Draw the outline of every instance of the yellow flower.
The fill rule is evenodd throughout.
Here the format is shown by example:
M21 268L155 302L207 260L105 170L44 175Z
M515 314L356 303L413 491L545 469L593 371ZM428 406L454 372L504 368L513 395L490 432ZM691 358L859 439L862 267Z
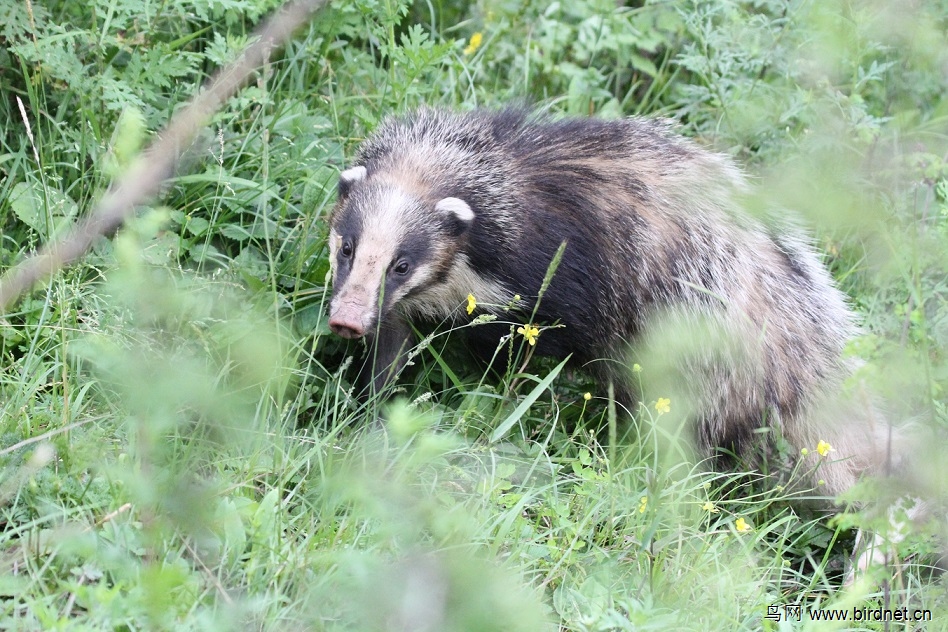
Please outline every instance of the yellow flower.
M670 399L666 398L659 398L655 404L655 408L658 413L663 414L670 412Z
M742 517L738 517L734 524L735 528L739 533L744 532L750 531L754 528Z
M470 38L467 46L464 48L463 53L465 55L471 55L476 52L481 45L483 40L483 34L480 32L475 32Z
M587 401L591 400L592 396L590 392L586 392L585 394L584 392L583 398L586 402Z
M648 498L647 496L644 496L640 498L639 505L639 513L643 513L647 510Z
M833 450L832 446L828 443L826 441L820 440L816 449L819 455L823 457L827 456L829 452Z
M632 371L635 373L639 373L642 371L642 367L637 363L634 363L632 367Z
M468 294L467 299L467 303L466 310L468 315L472 314L476 306L476 302L475 298L472 294Z
M718 513L719 509L715 505L708 500L702 507L703 510L712 513Z
M523 335L529 344L533 347L536 343L536 339L540 333L539 329L535 327L531 324L527 324L518 328L516 333Z

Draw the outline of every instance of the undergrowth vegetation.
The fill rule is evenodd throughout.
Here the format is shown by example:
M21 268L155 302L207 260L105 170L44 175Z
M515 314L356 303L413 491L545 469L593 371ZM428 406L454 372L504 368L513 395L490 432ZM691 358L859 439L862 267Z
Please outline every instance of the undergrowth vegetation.
M524 101L558 114L675 117L684 133L740 160L760 187L752 205L793 209L803 217L864 322L851 353L867 361L859 376L890 400L897 417L915 419L935 437L917 452L918 473L898 489L945 501L948 382L948 3L895 1L725 0L539 2L531 0L350 0L325 9L213 118L160 198L113 237L0 315L0 624L5 629L589 630L942 629L948 624L945 580L935 568L945 523L909 526L896 565L841 589L854 524L890 530L889 522L851 511L838 521L788 502L789 488L760 484L758 473L715 471L689 454L686 430L661 423L676 405L675 393L641 404L629 417L616 412L607 389L573 368L532 359L520 323L512 323L505 370L487 373L466 361L445 330L422 342L395 398L359 403L351 385L362 347L331 336L327 327L328 257L326 219L340 169L383 116L426 103L462 109ZM64 1L0 0L0 268L7 269L76 222L213 70L238 55L254 24L278 5L277 0ZM821 624L811 619L822 607L864 613L860 623ZM927 623L877 622L867 612L934 612ZM833 454L813 445L808 454L789 455L800 475ZM650 358L636 358L632 373L648 377ZM852 500L886 492L866 486Z

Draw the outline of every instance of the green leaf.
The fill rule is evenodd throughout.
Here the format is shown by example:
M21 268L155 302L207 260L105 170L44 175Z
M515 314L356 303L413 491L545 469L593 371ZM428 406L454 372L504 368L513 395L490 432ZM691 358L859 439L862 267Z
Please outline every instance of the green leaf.
M185 226L187 231L194 236L200 236L205 233L210 225L210 222L204 218L196 216L188 216Z
M68 195L55 189L44 188L37 184L19 182L12 187L9 200L10 206L20 221L26 224L44 237L48 237L56 233L65 226L71 223L71 219L77 214L78 206Z
M569 359L569 356L561 362L541 381L534 388L517 407L495 430L492 434L490 440L493 444L503 438L513 425L519 421L529 408L549 386L564 367Z

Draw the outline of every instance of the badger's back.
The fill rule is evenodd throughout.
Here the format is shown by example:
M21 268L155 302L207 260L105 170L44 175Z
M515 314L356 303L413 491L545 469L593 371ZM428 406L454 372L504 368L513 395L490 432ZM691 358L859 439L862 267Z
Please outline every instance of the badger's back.
M618 120L576 119L552 121L523 110L481 111L465 114L425 109L404 118L390 119L361 148L359 162L391 174L394 179L426 192L434 200L449 194L468 201L477 216L466 250L477 272L503 282L514 294L535 295L555 251L565 239L569 246L545 301L555 319L576 320L576 331L563 334L588 339L599 352L637 335L656 311L669 307L741 313L759 330L769 322L782 355L798 354L802 343L817 336L819 356L836 357L853 330L850 312L809 244L792 229L774 230L738 210L746 188L741 174L727 158L707 151L679 135L664 121L634 118Z

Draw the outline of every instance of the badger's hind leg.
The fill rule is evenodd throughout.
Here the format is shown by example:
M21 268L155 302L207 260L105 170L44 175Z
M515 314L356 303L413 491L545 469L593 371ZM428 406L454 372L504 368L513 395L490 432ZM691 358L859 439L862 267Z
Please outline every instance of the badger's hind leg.
M898 561L895 549L905 538L911 523L922 520L928 515L928 509L925 503L916 498L903 497L887 509L888 526L886 534L873 533L862 527L857 532L852 558L852 562L843 582L844 587L851 587L859 577L863 576L874 567L890 565Z
M844 493L864 477L872 477L880 483L877 497L867 498L862 507L883 518L876 530L861 526L857 531L850 565L843 582L843 587L849 587L860 577L865 575L874 567L898 564L896 548L908 535L915 524L919 524L930 516L931 509L924 501L913 496L905 484L911 468L910 457L917 439L910 426L894 426L885 421L885 416L873 408L867 424L864 419L855 423L837 425L831 429L829 442L834 445L834 459L825 463L823 468L817 470L817 475L825 478L827 492L834 496Z

